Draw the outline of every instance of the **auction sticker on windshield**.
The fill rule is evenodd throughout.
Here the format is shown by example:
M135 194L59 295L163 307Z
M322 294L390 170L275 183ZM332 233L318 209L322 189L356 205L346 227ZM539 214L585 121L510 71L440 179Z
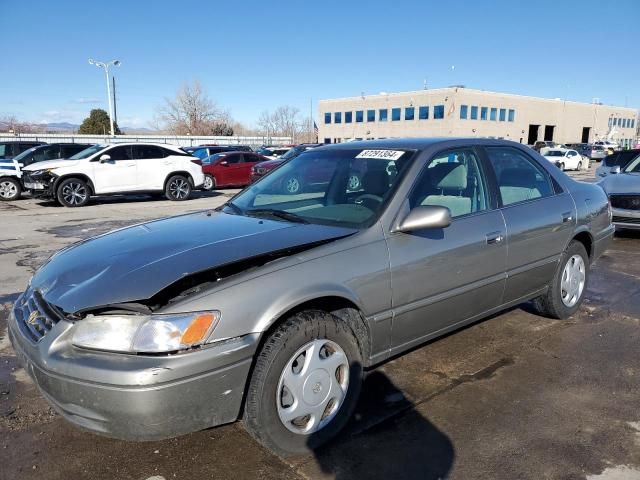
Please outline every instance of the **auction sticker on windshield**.
M362 150L355 158L379 159L392 160L397 160L405 153L404 151L386 150Z

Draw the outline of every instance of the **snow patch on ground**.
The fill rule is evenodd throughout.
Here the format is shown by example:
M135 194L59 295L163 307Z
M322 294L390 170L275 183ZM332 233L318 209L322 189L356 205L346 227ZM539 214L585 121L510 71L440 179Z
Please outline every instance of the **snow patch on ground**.
M602 473L594 475L588 475L586 480L640 480L640 469L624 465L619 466L606 468Z

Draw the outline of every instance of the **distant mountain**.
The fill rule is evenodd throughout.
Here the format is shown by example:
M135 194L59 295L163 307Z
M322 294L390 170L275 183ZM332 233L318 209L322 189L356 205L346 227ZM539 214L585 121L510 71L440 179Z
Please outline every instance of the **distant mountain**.
M79 128L79 124L74 124L67 122L60 122L56 123L39 124L44 128L45 128L49 131L59 130L63 131L72 130L76 130Z
M28 124L28 126L31 131L43 133L76 133L80 126L80 125L67 122L53 122L51 123ZM124 134L134 134L142 135L157 134L161 132L148 128L142 127L131 127L125 126L120 128ZM0 121L0 132L6 131L10 128L7 122Z

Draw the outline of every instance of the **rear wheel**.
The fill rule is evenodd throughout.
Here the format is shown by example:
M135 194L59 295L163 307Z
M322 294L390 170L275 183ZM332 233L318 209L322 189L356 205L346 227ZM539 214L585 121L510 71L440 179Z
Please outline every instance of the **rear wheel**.
M257 359L247 394L244 423L250 434L269 449L284 456L312 451L338 434L347 422L352 413L359 395L362 378L361 354L356 337L350 327L333 314L321 311L307 311L296 314L283 323L267 338Z
M58 185L56 195L58 202L65 207L80 207L84 206L89 202L90 196L90 189L88 185L84 180L76 178L69 178L64 180Z
M165 189L165 195L169 200L176 201L183 201L188 199L191 195L192 189L191 185L189 181L185 176L181 175L173 175L167 182Z
M577 166L577 170L579 171L583 169L583 165L582 161L579 161Z
M546 293L533 301L534 307L540 314L557 319L566 319L577 311L583 300L589 274L589 259L584 245L574 239L562 255L559 265Z
M564 171L565 169L565 165L564 163L560 163L558 166L561 171Z
M22 188L20 182L16 179L8 177L0 179L0 201L12 201L17 199L21 196Z

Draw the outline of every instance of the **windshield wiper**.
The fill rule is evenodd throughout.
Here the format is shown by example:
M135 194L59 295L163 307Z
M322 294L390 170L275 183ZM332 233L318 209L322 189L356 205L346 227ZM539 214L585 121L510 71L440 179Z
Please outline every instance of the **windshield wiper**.
M306 224L311 223L295 213L289 212L282 210L265 208L263 209L253 209L247 210L243 213L249 216L265 216L263 215L271 216L283 219L287 221L298 223Z
M244 213L242 209L235 204L230 200L225 203L218 208L221 209L225 207L229 207L230 209L234 211L235 214L239 215L243 215Z

